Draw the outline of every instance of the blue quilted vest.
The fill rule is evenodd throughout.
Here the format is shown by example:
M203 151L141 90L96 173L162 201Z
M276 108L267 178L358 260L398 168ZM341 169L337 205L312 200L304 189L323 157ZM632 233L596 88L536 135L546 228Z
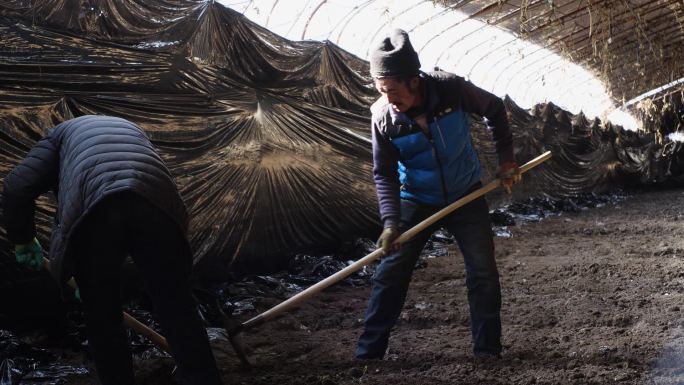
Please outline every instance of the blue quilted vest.
M468 114L461 110L447 109L443 111L436 111L429 126L432 138L424 134L416 122L402 114L402 122L397 122L399 126L407 123L410 134L389 138L401 153L398 168L401 186L400 197L433 206L440 206L450 204L460 197L474 184L480 180L482 172L478 157L473 147L469 129Z

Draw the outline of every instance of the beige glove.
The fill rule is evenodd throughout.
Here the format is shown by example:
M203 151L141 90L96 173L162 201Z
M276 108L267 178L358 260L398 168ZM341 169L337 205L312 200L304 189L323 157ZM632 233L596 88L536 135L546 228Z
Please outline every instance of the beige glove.
M393 242L401 235L398 229L394 227L386 227L383 231L378 239L377 243L377 247L382 248L385 255L389 254L391 252L398 251L402 244L393 244Z
M518 166L516 162L506 162L501 164L497 177L501 179L501 184L504 189L510 194L513 185L521 181L522 175Z

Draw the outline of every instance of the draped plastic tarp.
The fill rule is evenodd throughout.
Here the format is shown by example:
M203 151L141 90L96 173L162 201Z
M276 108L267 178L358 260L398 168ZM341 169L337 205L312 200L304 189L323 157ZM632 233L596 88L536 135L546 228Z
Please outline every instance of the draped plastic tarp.
M623 188L631 188L649 185L671 185L684 186L684 143L667 140L663 143L658 143L656 133L629 131L608 122L603 126L598 118L589 120L581 112L574 115L550 103L539 104L529 111L519 107L507 96L504 101L515 140L516 159L521 163L548 149L553 152L553 158L526 176L521 186L514 190L513 199L521 199L541 194L556 198L565 198L591 192L598 193ZM481 129L472 130L484 164L488 165L490 176L495 170L496 159L493 145L479 122ZM495 203L507 200L500 192L489 199Z
M85 114L105 114L123 117L141 125L150 135L173 173L192 215L190 238L199 267L223 276L229 268L271 269L281 265L297 252L331 249L355 237L372 236L380 229L372 173L368 107L375 97L366 62L327 42L291 42L265 30L235 12L213 2L120 0L0 0L0 176L4 176L24 155L45 130L66 119ZM681 164L679 147L655 145L652 137L629 133L569 114L549 104L530 113L505 100L514 130L518 160L523 162L550 148L556 154L553 160L533 173L516 193L516 198L541 193L557 196L600 190L625 183L663 181ZM491 134L477 120L473 132L488 178L497 170ZM40 198L38 218L40 239L47 240L53 206L49 196ZM0 253L9 258L9 247L0 228ZM495 205L506 197L492 195Z
M376 233L379 225L372 181L369 142L358 133L367 132L368 118L362 113L374 94L366 76L367 64L331 44L314 42L290 42L262 29L229 9L207 2L109 1L26 1L0 2L0 176L7 173L46 129L63 120L85 114L110 114L130 119L146 129L162 153L176 179L192 216L190 237L197 258L214 267L228 267L235 260L251 267L274 268L296 251L332 248L348 238ZM43 199L39 219L42 240L49 236L51 204Z

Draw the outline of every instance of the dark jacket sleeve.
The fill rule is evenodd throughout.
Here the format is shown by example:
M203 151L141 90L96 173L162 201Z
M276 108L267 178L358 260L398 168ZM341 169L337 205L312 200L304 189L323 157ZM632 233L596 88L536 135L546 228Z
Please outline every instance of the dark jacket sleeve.
M486 118L486 123L493 133L493 138L496 143L496 149L499 160L499 164L515 161L513 146L513 137L509 125L505 107L501 98L480 88L460 77L457 77L458 86L461 91L463 107L465 111L477 114Z
M400 186L398 172L399 151L390 141L387 137L380 132L378 125L374 120L372 128L373 168L374 178L379 205L381 219L385 227L397 227L400 219Z
M36 235L35 222L35 199L57 184L59 165L59 153L49 136L37 143L29 152L25 159L5 177L2 197L3 211L3 221L9 241L14 244L28 243Z

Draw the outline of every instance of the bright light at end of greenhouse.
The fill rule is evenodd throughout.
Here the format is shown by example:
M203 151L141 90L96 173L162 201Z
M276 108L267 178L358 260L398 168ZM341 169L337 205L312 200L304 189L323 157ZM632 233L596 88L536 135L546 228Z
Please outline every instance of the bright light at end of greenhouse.
M242 13L253 21L290 40L329 40L359 57L367 59L370 51L386 32L394 28L400 28L409 32L414 48L419 52L423 71L430 71L436 67L463 76L477 85L499 96L509 95L522 108L530 108L538 103L551 102L573 113L583 112L588 118L598 117L604 119L615 107L602 82L589 72L556 53L534 44L527 42L510 32L470 18L466 14L448 9L426 0L399 1L395 0L348 0L302 1L256 0L240 2L224 0L224 4ZM638 128L637 120L623 112L613 112L611 121L630 129Z

